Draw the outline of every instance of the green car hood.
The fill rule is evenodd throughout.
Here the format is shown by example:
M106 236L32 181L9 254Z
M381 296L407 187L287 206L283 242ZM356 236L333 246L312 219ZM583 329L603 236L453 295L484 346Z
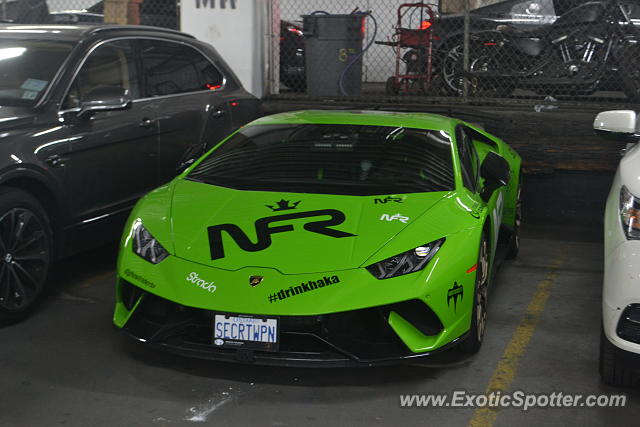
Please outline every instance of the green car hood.
M416 221L423 223L420 216L453 193L447 192L421 193L391 196L353 196L236 190L183 179L175 183L171 208L171 218L175 255L205 265L228 270L236 270L248 266L274 268L284 274L294 274L343 270L360 267L396 235L406 229L410 230ZM406 239L407 245L413 244L413 239ZM426 243L417 238L416 245ZM409 245L401 251L412 249Z

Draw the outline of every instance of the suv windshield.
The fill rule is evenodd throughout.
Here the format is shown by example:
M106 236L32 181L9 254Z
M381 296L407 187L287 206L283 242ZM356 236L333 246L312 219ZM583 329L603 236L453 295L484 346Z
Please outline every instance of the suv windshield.
M450 136L443 131L381 126L313 124L287 124L251 126L242 129L216 149L189 174L188 179L215 185L245 190L355 195L369 195L448 191L454 189Z
M0 44L0 105L29 107L35 105L72 49L73 44L53 41L16 39L1 39Z

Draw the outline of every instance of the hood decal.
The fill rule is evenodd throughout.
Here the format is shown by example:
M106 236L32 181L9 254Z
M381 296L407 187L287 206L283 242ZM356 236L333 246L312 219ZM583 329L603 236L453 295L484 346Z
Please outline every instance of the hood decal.
M243 191L185 180L177 180L172 198L171 217L175 256L225 270L238 270L245 267L272 268L284 274L322 273L357 268L389 244L395 242L391 252L379 256L383 259L444 236L457 223L454 219L458 214L462 220L473 219L450 199L452 192L422 193L405 196L387 195L361 196ZM403 203L392 202L374 204L375 198L403 197ZM398 212L407 219L405 224L398 218L391 220L379 220L384 213L392 217ZM243 286L248 287L249 275L260 275L259 271L250 271L243 280ZM398 241L395 237L409 227L417 231L406 230L403 238ZM266 206L290 208L276 211ZM432 215L424 216L426 212L435 207Z
M290 224L276 225L271 228L270 223L288 221L296 219L330 216L330 219L315 220L305 223L303 227L307 231L335 238L354 237L354 234L330 228L341 224L346 220L344 212L333 209L325 209L321 210L311 211L279 215L261 218L255 221L256 243L252 242L239 226L234 224L222 224L208 227L209 242L212 260L220 259L225 257L223 244L222 233L226 232L242 250L249 252L257 252L267 249L272 243L271 234L294 231L294 225Z
M387 204L388 202L403 203L404 199L400 197L388 196L384 198L375 198L374 200L374 204Z

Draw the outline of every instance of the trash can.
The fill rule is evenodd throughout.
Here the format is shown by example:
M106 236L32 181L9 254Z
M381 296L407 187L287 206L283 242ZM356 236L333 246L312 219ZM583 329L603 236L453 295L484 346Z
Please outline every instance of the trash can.
M355 96L361 94L362 70L362 61L361 57L344 73L349 64L362 52L364 33L364 22L365 16L361 14L318 14L303 15L303 30L305 37L305 62L307 89L307 94L311 96ZM343 94L340 88L340 81L342 77L342 84Z

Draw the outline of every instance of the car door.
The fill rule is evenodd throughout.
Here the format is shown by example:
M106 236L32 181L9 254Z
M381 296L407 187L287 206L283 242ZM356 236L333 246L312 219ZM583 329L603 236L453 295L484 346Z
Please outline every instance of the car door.
M479 155L473 143L473 136L476 132L464 126L461 125L456 128L456 139L458 154L460 160L462 180L466 195L469 199L470 204L478 207L485 203L482 199L481 195L483 188L480 177L481 164ZM491 220L493 225L492 250L496 249L498 240L500 227L502 220L504 203L504 199L503 189L497 191L497 197L492 196L486 204L490 212Z
M207 146L213 142L218 142L230 132L231 123L227 100L220 95L224 92L224 77L214 64L196 49L186 44L168 40L149 39L141 41L141 46L144 75L144 95L153 99L157 109L159 133L158 160L158 175L161 183L167 182L176 176L180 167L202 154Z
M72 142L67 165L70 180L73 210L79 220L87 220L129 208L141 196L157 185L157 151L158 133L155 108L152 102L141 99L140 73L134 42L129 39L103 42L90 52L76 75L63 105L68 115L81 108L83 101L93 90L106 86L116 86L127 90L133 101L130 107L124 110L95 112L90 115L74 118L68 126Z

